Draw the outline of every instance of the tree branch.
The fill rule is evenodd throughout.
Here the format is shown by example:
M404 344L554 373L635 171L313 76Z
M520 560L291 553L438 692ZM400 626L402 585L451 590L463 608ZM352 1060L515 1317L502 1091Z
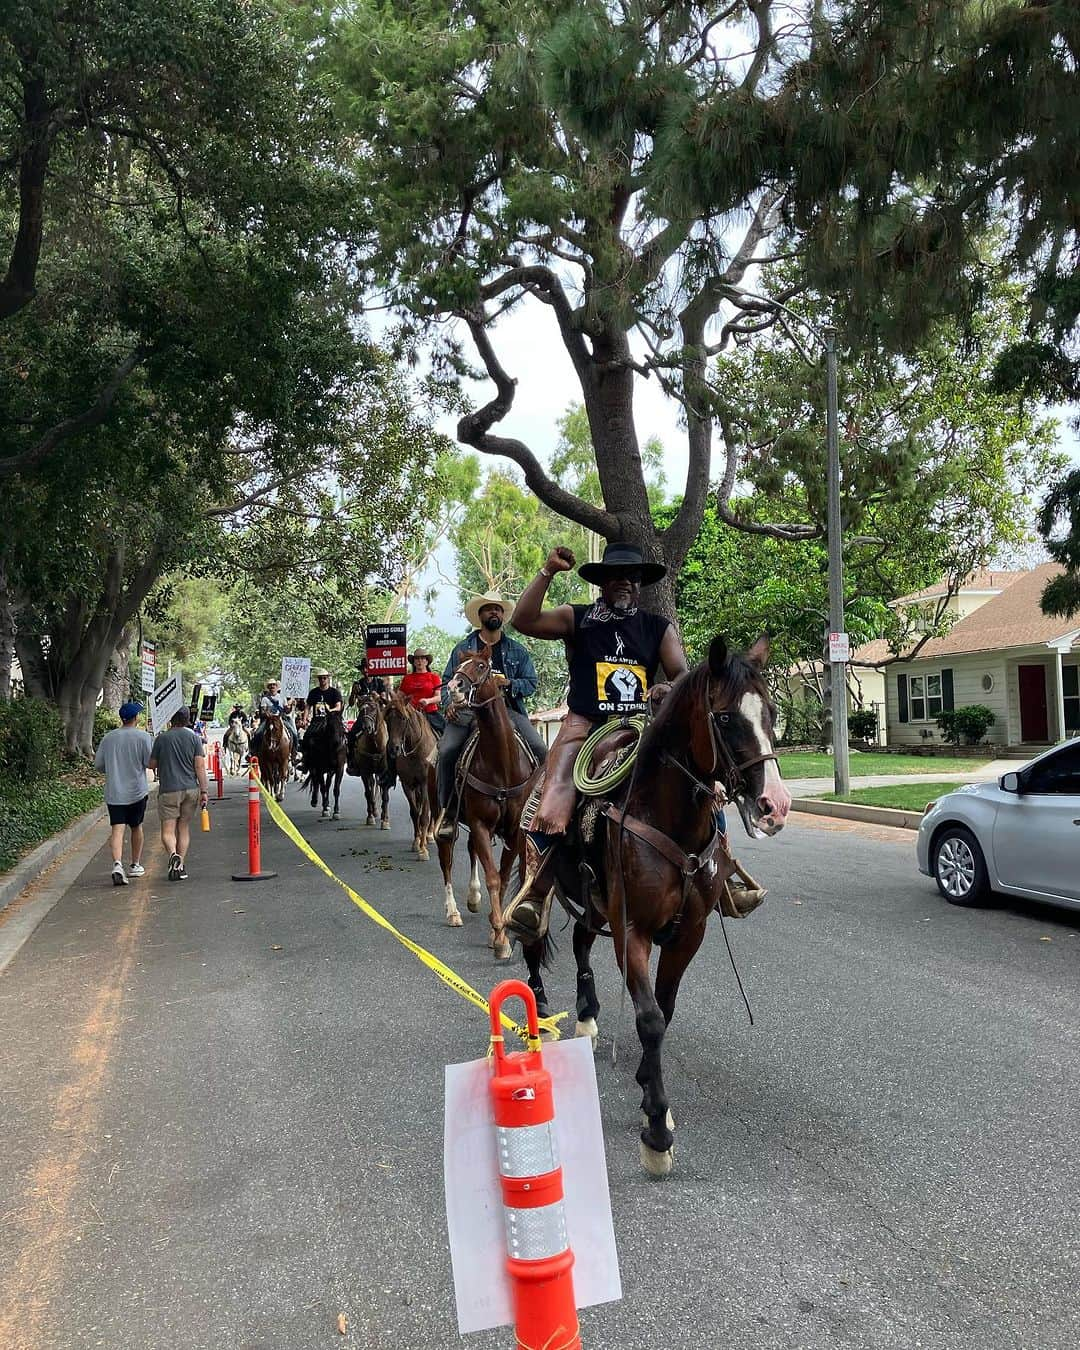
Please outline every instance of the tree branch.
M19 223L6 274L0 285L0 319L10 318L33 299L43 233L44 211L44 187L50 147L47 125L49 113L46 101L44 83L41 78L23 79L23 143L19 156Z
M111 378L89 409L52 427L32 446L21 454L0 460L0 479L33 467L53 452L61 442L101 424L105 419L122 385L146 354L137 347L116 367Z
M496 386L496 395L483 407L460 418L457 429L458 440L485 453L510 459L522 469L527 486L553 511L607 538L617 537L619 524L616 517L563 489L549 477L531 450L521 440L490 435L490 428L505 417L513 403L516 382L503 369L492 347L482 316L472 313L463 316L489 376Z

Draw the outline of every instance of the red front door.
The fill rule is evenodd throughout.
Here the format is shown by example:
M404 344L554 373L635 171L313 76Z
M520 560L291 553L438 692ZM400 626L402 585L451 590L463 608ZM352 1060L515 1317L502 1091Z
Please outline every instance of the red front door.
M1046 668L1041 665L1020 665L1018 669L1021 733L1021 740L1026 743L1049 741L1046 679Z

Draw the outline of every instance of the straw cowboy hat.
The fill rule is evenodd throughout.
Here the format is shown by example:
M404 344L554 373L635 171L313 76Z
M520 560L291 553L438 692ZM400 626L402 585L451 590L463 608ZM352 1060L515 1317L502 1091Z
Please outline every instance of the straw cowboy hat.
M422 657L426 658L431 662L434 658L431 651L423 647L419 647L408 655L407 659L414 664L416 659Z
M666 575L667 569L663 564L644 561L642 552L636 545L626 542L609 542L605 547L602 558L596 562L588 562L579 567L579 575L589 582L600 586L614 572L637 568L641 575L641 584L648 585L655 583Z
M329 678L331 674L326 668L320 668L313 672L315 678L317 679L323 677Z
M480 625L479 610L488 605L499 605L505 612L506 602L500 594L496 593L478 594L471 597L464 608L465 617L473 629L478 629Z

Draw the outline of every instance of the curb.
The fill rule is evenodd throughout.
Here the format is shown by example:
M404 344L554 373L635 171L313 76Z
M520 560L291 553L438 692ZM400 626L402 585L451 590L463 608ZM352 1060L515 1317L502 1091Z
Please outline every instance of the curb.
M876 807L851 803L834 802L808 798L797 798L792 800L792 810L816 815L825 816L912 830L917 830L923 817L923 813L895 808Z
M0 913L10 904L53 863L63 854L81 842L92 829L108 818L106 809L103 804L77 818L75 822L39 845L17 863L14 868L0 879Z

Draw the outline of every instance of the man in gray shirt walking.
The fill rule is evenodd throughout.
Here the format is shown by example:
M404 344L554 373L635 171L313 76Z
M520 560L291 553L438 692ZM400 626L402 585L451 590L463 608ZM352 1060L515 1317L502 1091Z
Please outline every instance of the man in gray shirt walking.
M137 702L127 702L120 709L121 727L108 732L100 742L95 755L95 765L106 777L104 797L110 816L110 839L113 859L112 878L114 885L128 885L128 877L141 877L145 871L141 861L144 841L143 823L148 797L146 771L149 766L152 744L150 735L137 727L136 721L143 709ZM125 827L131 831L131 863L129 871L125 872L123 861L123 846Z
M201 737L191 730L189 710L182 707L172 716L169 729L157 737L152 748L149 766L157 771L159 783L158 806L162 843L170 854L168 880L187 880L185 861L190 842L190 824L198 807L206 808L209 792L204 746Z

